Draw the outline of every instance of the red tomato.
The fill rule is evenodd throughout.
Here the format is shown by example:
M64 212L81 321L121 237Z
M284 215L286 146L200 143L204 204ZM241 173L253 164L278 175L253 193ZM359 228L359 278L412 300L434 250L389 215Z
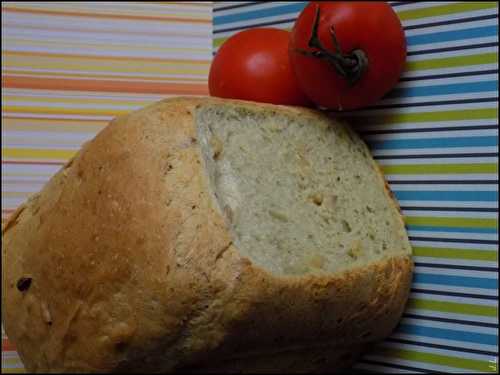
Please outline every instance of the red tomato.
M399 19L391 6L384 2L332 1L314 1L307 5L297 19L293 29L290 41L290 59L300 87L313 102L322 107L339 110L349 110L372 105L397 84L405 64L406 54L406 44L404 32ZM314 28L317 24L317 38L315 38Z
M284 30L269 28L257 28L242 31L232 36L221 46L213 60L209 75L209 87L210 95L225 98L230 98L287 105L309 105L309 101L299 88L294 74L291 67L288 54L289 32Z

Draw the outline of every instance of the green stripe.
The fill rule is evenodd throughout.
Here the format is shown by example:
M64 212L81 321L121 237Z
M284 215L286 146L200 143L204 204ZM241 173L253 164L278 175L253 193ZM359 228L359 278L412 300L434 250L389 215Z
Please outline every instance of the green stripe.
M412 361L422 362L426 363L472 370L484 372L495 372L491 362L484 360L471 359L460 357L455 357L446 355L422 352L414 350L409 350L385 347L379 347L375 354L393 357L405 360Z
M457 121L466 120L489 119L496 119L498 116L498 108L485 108L481 109L471 109L446 111L426 112L404 113L396 113L378 116L366 116L346 117L346 120L359 125L381 125L402 123L415 122Z
M473 218L451 217L421 217L407 216L404 221L409 225L422 225L427 226L450 227L458 227L481 228L497 228L498 224L497 219Z
M407 62L406 66L406 70L411 71L432 69L449 68L474 65L489 64L498 63L498 53L485 53L483 54L470 55L462 56L457 56L435 59L411 61Z
M493 163L479 163L475 164L419 164L397 165L388 165L380 166L385 174L467 174L480 173L491 174L498 173L498 165Z
M495 317L498 315L498 308L494 306L478 305L461 303L442 301L431 300L413 299L409 299L407 306L407 308L430 310L434 311L454 313L472 315Z
M418 9L404 10L397 12L399 18L403 21L407 20L411 20L428 17L432 17L445 15L457 13L474 11L479 10L488 9L497 7L496 2L463 2L459 3L449 4L423 8Z
M461 249L449 248L443 248L421 247L413 247L413 256L432 257L438 258L459 259L468 260L491 261L498 261L498 251L478 250Z
M221 38L217 38L213 40L213 45L216 49L217 48L223 44L229 37L223 37Z

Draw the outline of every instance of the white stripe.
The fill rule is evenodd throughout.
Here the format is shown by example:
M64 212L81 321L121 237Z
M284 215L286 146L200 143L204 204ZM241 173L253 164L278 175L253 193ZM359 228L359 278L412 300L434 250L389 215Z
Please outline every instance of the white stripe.
M354 112L348 112L336 113L336 116L341 119L345 116L354 117L359 120L361 118L367 120L365 126L370 125L370 119L376 116L394 115L403 114L428 112L460 110L471 109L477 109L498 108L498 103L492 102L485 103L470 103L450 104L435 106L407 107L399 108L361 110Z
M431 184L418 184L418 186L412 185L401 185L393 186L393 190L402 191L413 191L417 187L419 191L498 191L498 186L489 184L477 184L471 185L463 184L465 185ZM443 215L439 214L435 212L431 212L433 216L457 216L456 213L451 213L443 212ZM421 216L414 213L409 216ZM427 216L429 213L425 215L423 210L421 215ZM473 212L472 215L476 215Z
M395 155L412 155L447 154L474 153L491 153L498 152L498 146L494 146L480 147L475 146L471 147L454 147L444 148L446 147L438 148L402 149L375 149L371 150L372 154L376 156L383 155L388 155L386 156ZM449 133L441 132L435 132L436 137L444 137ZM382 159L377 161L381 163ZM452 134L451 132L448 134ZM419 133L415 133L418 135Z
M419 256L413 256L414 262L427 263L449 265L477 266L497 268L499 263L496 261L492 261L472 260L468 259L448 258L443 258ZM484 291L483 289L480 290Z
M497 219L499 215L495 212L478 212L470 211L472 212L462 211L431 211L417 210L403 210L403 215L406 217L430 217L428 216L437 217L464 218L473 219ZM413 186L413 189L417 188L420 190L425 190L427 187L427 185L422 185L423 189L421 189L419 184L419 186ZM396 190L405 190L399 188Z
M486 306L490 306L498 308L498 300L488 300L466 297L460 297L448 295L441 295L429 294L417 292L410 292L410 298L417 299L425 300L440 301L456 303L476 305Z
M433 328L454 330L463 331L467 332L471 330L471 326L457 323L444 322L425 320L418 319L412 318L404 318L401 320L401 324L406 324L417 325L423 327ZM475 326L473 329L474 333L493 334L498 335L498 328L494 328Z
M473 343L462 341L445 339L439 338L435 338L413 334L398 333L394 333L391 337L397 338L415 341L421 341L433 344L454 346L466 348L471 348L472 345L474 349L480 350L491 351L496 351L498 347L497 345L489 345L485 344Z
M494 208L498 207L498 202L488 202L466 201L426 201L404 200L399 200L400 205L404 206L431 207L439 207L462 208L472 207L487 208ZM424 235L421 232L420 235ZM448 238L450 235L448 232ZM435 237L439 237L436 234ZM452 235L455 236L455 234Z
M479 71L494 70L498 69L498 63L485 63L483 64L479 64L467 66L462 66L443 68L423 69L408 71L403 72L402 77L414 77L430 75L440 75L453 73L474 72ZM429 58L424 58L426 61Z
M420 138L429 139L442 137L449 138L467 137L484 136L498 136L498 129L477 129L475 130L469 130L455 131L444 134L444 132L436 132L432 131L428 132L410 133L377 134L369 135L364 136L363 138L369 140L395 140L418 139L422 139Z
M452 14L438 15L429 15L428 17L402 21L403 26L408 26L438 22L467 18L472 17L476 17L485 15L498 14L498 8L492 7L493 8L472 11L462 12ZM429 2L422 2L423 7L433 9L429 6ZM434 28L432 27L426 29L431 30ZM431 14L432 10L429 13Z
M459 276L468 277L483 278L494 279L498 278L498 272L486 271L471 270L451 269L439 269L428 267L416 266L414 272L422 274L439 274L440 276L444 275L449 276Z
M49 176L57 172L61 166L59 165L38 165L16 164L1 164L2 175L10 173L20 174L24 174L42 176Z
M474 163L476 164L495 163L499 160L495 157L474 157L452 158L447 158L434 157L430 158L426 158L404 159L383 159L377 160L380 165L409 165L430 164L428 165L437 164L452 164L450 165L463 163L466 164ZM406 149L406 153L411 153L413 149ZM435 151L439 152L440 150L435 148Z
M408 52L411 52L429 50L444 48L463 46L467 46L472 44L476 45L481 44L498 42L498 36L487 36L483 37L480 37L468 39L464 39L453 41L433 42L422 44L412 45L408 46ZM442 52L441 51L437 57L447 57L467 55L475 55L476 53L475 49L468 50L463 50ZM409 61L414 61L422 59L426 60L430 57L426 54L420 54L416 55L407 56ZM490 47L493 48L498 48L496 47Z
M475 83L479 81L491 81L498 80L498 74L487 74L479 76L466 76L457 78L455 77L449 78L427 79L420 80L416 81L400 81L396 86L396 88L406 88L426 86L432 86L449 84L466 83Z
M2 209L15 209L25 201L29 195L27 194L21 197L3 197L2 195L1 201Z
M443 292L462 293L469 294L476 294L488 296L498 296L498 289L473 288L471 288L460 286L449 286L437 284L430 284L413 282L412 287L416 289L420 289L436 291ZM436 273L441 273L442 269L436 269ZM456 275L461 277L463 275Z
M492 125L498 125L498 118L493 118L489 119L464 120L448 121L419 122L410 122L393 124L367 125L357 127L361 131L395 130L400 129L412 129L431 128L435 131L440 131L440 128L457 127L471 126Z
M498 317L475 315L463 314L447 312L441 312L432 310L407 308L405 312L409 314L415 314L433 317L463 320L467 321L485 323L494 324L498 324Z
M493 241L498 240L498 233L475 233L449 232L427 231L424 230L412 229L407 231L410 236L420 237L439 238L448 238L468 240L489 240Z
M45 183L32 183L29 185L14 184L6 182L7 181L2 181L2 194L5 193L13 192L26 193L35 193L39 191L43 188L44 184Z
M498 24L496 19L488 19L484 20L479 20L458 24L457 23L437 26L433 26L431 29L427 28L420 28L405 30L406 37L413 36L421 35L432 34L439 32L451 31L455 32L460 31L466 29L479 27L490 26L494 26Z
M443 248L453 248L460 249L471 250L484 251L482 250L491 251L498 251L498 245L482 244L456 243L442 242L436 241L438 242L424 241L415 240L411 242L413 247L419 247Z
M376 108L387 106L391 106L396 107L399 105L420 105L420 103L428 103L429 101L433 103L440 102L465 100L493 98L497 96L497 90L490 90L488 91L475 92L473 93L469 92L453 94L439 95L430 95L408 96L404 96L384 99L377 102L374 106Z

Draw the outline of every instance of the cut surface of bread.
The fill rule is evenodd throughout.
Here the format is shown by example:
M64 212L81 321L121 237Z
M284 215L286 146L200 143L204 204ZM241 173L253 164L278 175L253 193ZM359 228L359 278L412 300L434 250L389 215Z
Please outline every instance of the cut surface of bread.
M19 207L2 227L2 318L7 335L14 342L28 372L134 372L215 371L242 372L319 371L332 372L350 364L362 348L389 335L401 317L409 292L413 265L403 220L378 168L362 141L349 128L318 112L306 109L210 98L170 98L113 120L52 177L43 189Z
M219 206L229 224L236 245L240 251L258 265L278 275L301 275L309 273L333 273L403 253L409 254L411 250L397 207L387 196L383 179L363 141L344 125L321 117L316 118L279 113L271 109L258 110L221 104L199 106L196 117L197 131L211 186Z

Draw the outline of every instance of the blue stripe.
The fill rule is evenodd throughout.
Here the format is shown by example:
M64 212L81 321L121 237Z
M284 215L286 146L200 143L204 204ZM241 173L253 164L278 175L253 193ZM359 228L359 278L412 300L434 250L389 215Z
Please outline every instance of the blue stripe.
M483 81L481 82L473 82L432 86L422 86L402 88L392 90L385 98L408 97L443 95L467 93L486 92L491 91L495 92L498 88L498 81Z
M295 2L295 3L262 9L220 16L216 16L212 19L215 26L223 24L231 23L235 22L251 20L251 19L267 17L283 15L287 13L297 13L302 11L307 4L307 2Z
M431 201L457 201L498 202L498 191L409 191L403 190L405 191L393 191L398 200Z
M420 273L416 272L413 277L413 283L420 283L442 285L465 287L476 288L491 289L495 290L498 289L498 280L496 279L476 277L446 275Z
M461 147L479 147L498 146L498 136L478 136L480 137L471 136L469 137L459 137L437 138L400 139L377 141L368 141L368 144L374 149L384 150L391 149L407 149L430 148Z
M443 227L429 226L411 225L407 225L407 229L413 231L421 231L442 232L465 233L477 233L494 234L498 232L498 228L481 228L459 227Z
M403 333L434 338L482 344L491 345L497 345L498 336L497 335L456 330L422 326L406 324L399 324L397 331Z
M488 26L464 29L431 33L409 36L406 39L408 45L415 45L433 43L438 43L475 38L494 36L498 34L498 25L491 25L493 26Z

